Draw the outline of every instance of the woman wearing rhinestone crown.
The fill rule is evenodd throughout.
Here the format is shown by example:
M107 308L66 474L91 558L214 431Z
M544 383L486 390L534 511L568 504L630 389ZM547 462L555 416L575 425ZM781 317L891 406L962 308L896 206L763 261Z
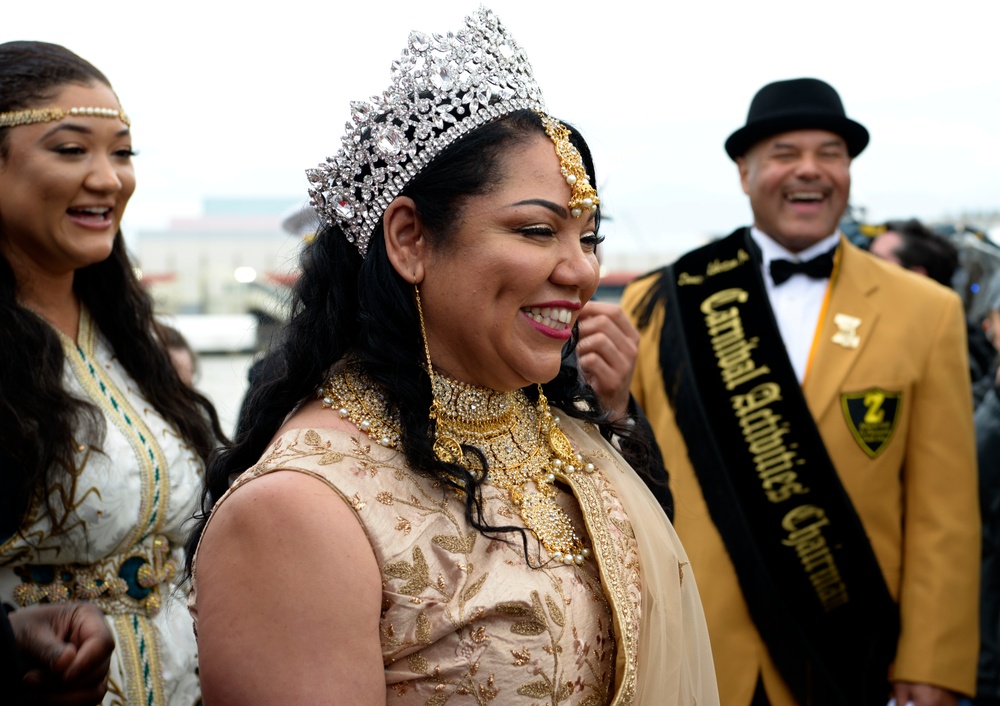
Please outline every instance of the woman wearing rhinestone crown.
M90 64L61 46L39 42L0 43L0 333L5 364L0 369L0 599L7 610L43 603L87 600L103 610L117 642L107 682L98 684L107 704L192 705L200 697L192 625L174 588L183 563L182 544L202 493L204 461L222 434L210 402L180 381L170 361L152 315L152 301L137 282L120 233L121 217L135 186L130 123L106 77ZM69 703L60 683L40 687L54 703ZM0 702L23 703L6 692Z
M267 365L272 377L251 390L241 438L210 467L209 486L216 505L194 538L192 610L199 630L200 669L206 704L352 703L437 704L701 704L717 702L712 663L694 578L666 515L633 469L647 467L650 459L627 425L607 422L593 392L565 362L581 307L596 289L599 206L589 151L579 135L546 114L525 55L490 11L481 9L453 36L412 33L389 90L369 103L352 103L353 120L341 151L310 174L312 201L325 226L306 251L289 329ZM627 441L633 467L606 441L615 435Z

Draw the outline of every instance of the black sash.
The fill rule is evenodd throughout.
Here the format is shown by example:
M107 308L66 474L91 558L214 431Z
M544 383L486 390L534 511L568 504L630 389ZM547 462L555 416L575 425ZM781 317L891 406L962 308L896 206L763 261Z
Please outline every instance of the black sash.
M898 635L898 611L888 591L867 536L831 462L782 343L747 229L741 229L728 237L685 256L663 271L656 296L666 304L660 354L664 383L711 514L736 569L751 614L777 666L798 701L803 704L850 706L887 703L889 669Z

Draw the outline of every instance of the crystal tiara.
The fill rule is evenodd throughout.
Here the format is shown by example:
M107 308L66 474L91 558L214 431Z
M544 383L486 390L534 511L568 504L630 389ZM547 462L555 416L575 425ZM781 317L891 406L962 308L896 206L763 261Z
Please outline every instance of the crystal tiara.
M476 128L523 108L544 113L543 99L526 54L491 10L482 6L466 19L463 29L443 35L412 31L400 58L392 64L390 88L366 102L351 102L351 115L339 152L308 172L310 202L325 226L338 225L364 257L372 234L387 207L411 179L455 141Z

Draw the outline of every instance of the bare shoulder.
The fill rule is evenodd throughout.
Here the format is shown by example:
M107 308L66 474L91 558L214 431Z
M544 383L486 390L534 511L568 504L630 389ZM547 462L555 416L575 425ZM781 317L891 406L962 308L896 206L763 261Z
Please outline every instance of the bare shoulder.
M279 470L257 477L238 488L214 510L199 548L195 574L201 678L206 703L230 704L328 703L334 701L348 683L348 703L371 703L384 689L378 626L381 597L381 574L371 545L353 510L333 488L319 478L299 471Z
M359 430L349 420L341 418L334 410L323 406L322 402L316 398L305 402L288 417L276 434L275 438L286 432L296 429L328 429L356 434Z
M206 529L206 542L210 537L209 532L216 524L237 525L246 525L243 531L261 531L256 528L278 525L287 528L291 522L303 530L308 530L313 522L321 524L332 521L339 515L342 506L352 519L353 514L340 497L325 481L316 476L298 471L273 471L243 484L229 495L213 512L213 520ZM319 512L319 517L310 517L310 510Z
M304 472L288 470L270 472L241 485L216 507L204 532L198 552L197 575L199 590L219 578L226 583L241 572L278 571L297 562L307 563L319 559L334 559L338 551L370 555L370 566L375 566L370 543L352 510L338 493L322 479Z

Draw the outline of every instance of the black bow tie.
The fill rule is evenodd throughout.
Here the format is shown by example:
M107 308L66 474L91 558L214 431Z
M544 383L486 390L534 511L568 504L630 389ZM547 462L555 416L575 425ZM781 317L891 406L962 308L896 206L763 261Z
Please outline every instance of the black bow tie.
M815 279L822 279L829 278L832 272L836 247L807 261L792 261L781 259L771 260L770 265L770 274L775 285L780 285L789 279L793 274L800 273Z

